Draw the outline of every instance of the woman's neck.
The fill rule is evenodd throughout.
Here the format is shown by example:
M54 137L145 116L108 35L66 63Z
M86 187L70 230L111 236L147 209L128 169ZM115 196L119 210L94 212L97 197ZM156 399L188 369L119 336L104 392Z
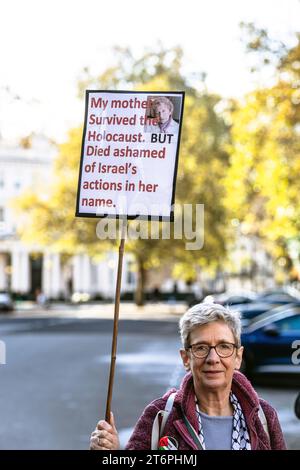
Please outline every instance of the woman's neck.
M229 416L233 415L233 409L229 399L229 392L224 390L225 391L211 392L207 392L203 393L203 392L196 393L196 397L198 405L200 411L208 415L213 416Z

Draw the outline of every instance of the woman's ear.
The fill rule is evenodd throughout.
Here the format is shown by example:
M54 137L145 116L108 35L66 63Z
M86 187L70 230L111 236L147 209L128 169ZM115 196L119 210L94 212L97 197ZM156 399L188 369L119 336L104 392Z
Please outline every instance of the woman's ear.
M184 366L186 371L190 371L190 359L189 355L187 351L181 348L180 353L182 360Z
M241 366L243 354L244 348L242 345L241 347L237 349L237 351L235 361L235 370L239 370Z

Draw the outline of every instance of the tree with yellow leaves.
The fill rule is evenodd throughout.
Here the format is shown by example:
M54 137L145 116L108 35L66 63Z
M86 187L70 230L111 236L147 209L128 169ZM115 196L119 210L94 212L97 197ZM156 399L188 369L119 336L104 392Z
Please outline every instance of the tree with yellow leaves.
M265 30L256 30L252 25L248 26L248 50L259 52L260 64L274 64L273 85L254 90L233 107L231 115L232 125L231 129L230 160L230 167L224 180L227 191L224 202L232 217L244 222L249 233L258 236L265 240L268 248L275 257L284 256L289 257L289 244L299 238L300 220L300 181L299 177L300 161L300 38L298 35L296 45L291 48L284 47L281 43L270 40Z

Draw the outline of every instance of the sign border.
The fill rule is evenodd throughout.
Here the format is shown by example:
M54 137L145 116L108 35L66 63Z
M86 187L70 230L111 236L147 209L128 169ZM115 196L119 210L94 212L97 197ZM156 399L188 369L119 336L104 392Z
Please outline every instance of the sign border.
M77 192L75 217L102 218L108 218L132 220L136 219L140 220L157 221L174 221L174 212L173 208L175 200L176 181L177 177L179 154L183 116L185 93L185 91L149 91L115 90L93 90L87 89L85 97L85 108L83 132L82 138L80 162L78 183ZM153 95L153 94L164 95L168 94L173 95L180 95L182 99L178 135L178 139L176 153L172 187L171 210L169 216L156 216L137 214L139 215L113 214L104 214L84 213L79 211L79 201L82 175L84 148L87 126L87 118L89 98L90 93L138 94L142 94Z

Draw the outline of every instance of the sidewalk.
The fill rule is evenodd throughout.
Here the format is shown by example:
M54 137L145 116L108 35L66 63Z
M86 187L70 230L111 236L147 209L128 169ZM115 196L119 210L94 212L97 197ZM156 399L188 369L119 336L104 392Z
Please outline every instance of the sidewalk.
M47 309L43 309L34 302L18 302L15 311L9 314L1 315L1 318L26 318L49 317L72 318L113 319L114 315L114 303L93 303L77 305L69 305L62 303L54 303ZM181 315L186 311L188 307L186 303L182 302L147 303L145 306L139 307L133 303L121 302L120 307L120 320L125 319L140 320L161 320L178 321Z

